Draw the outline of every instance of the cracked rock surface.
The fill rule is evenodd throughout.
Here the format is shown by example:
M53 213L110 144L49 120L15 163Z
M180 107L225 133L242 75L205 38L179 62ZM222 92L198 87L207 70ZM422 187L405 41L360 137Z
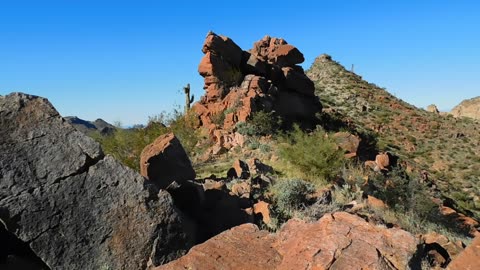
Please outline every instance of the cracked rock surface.
M139 174L122 165L111 157L104 155L99 145L67 123L46 99L19 93L14 93L6 96L0 96L0 218L5 224L7 230L29 246L32 251L51 269L145 269L148 264L158 265L173 260L186 252L187 238L182 227L180 217L174 208L170 195L145 181Z
M206 242L191 249L187 255L166 265L161 266L156 270L167 269L333 269L407 269L411 260L417 249L417 241L410 233L396 228L389 229L370 224L360 217L343 212L338 212L331 214L327 214L315 223L309 223L296 219L289 220L278 233L272 234L259 230L255 225L249 224L241 225L214 237Z

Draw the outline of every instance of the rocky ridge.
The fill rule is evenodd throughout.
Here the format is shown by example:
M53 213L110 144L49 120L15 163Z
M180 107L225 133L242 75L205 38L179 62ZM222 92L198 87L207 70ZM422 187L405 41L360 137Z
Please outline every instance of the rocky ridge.
M451 114L455 117L467 117L472 118L478 120L480 120L480 97L477 97L469 99L463 101L452 109L450 113Z

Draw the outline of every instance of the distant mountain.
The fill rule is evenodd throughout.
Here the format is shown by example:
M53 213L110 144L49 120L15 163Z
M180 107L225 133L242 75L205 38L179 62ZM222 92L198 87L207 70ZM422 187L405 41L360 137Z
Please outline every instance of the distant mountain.
M463 100L461 103L454 107L450 113L455 117L469 117L475 119L480 120L480 96L474 98Z
M397 98L384 89L366 81L356 74L347 70L328 55L321 55L315 61L312 66L306 73L315 83L316 93L322 101L325 112L338 118L352 126L357 130L373 134L377 139L378 151L389 151L398 156L413 173L418 175L422 170L428 171L437 188L448 201L455 201L459 209L472 213L478 218L480 217L480 123L467 118L456 118L426 111ZM468 104L480 104L480 98L475 101L469 101Z
M68 116L63 118L72 125L78 130L86 134L88 134L94 132L98 132L103 135L108 135L114 132L116 128L116 127L110 124L102 119L96 119L94 122L81 119L75 116Z

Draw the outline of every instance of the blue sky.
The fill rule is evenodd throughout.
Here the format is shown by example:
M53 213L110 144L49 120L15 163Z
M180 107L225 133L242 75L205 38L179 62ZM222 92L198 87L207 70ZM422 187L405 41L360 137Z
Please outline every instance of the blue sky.
M376 1L372 0L328 1L156 1L47 1L0 0L0 95L20 91L47 97L64 116L75 115L88 120L102 118L110 122L120 121L124 124L145 123L149 117L183 104L182 86L190 82L197 100L203 93L203 79L197 73L198 64L202 56L201 49L205 35L210 30L230 37L245 50L251 48L253 43L267 34L283 38L300 49L305 56L304 68L308 68L318 54L327 53L347 67L355 63L355 71L365 79L387 89L398 97L419 107L435 103L442 110L448 110L462 100L480 95L480 4L475 1Z

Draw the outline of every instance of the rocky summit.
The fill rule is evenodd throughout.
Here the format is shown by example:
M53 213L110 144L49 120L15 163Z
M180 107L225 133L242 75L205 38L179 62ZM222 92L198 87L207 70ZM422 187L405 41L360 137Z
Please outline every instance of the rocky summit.
M237 123L247 121L258 111L274 112L276 116L280 117L285 125L295 122L314 128L316 121L315 115L323 108L314 93L314 84L305 74L303 68L298 65L304 61L303 54L295 47L289 44L283 39L266 36L259 41L255 42L252 49L244 51L228 37L209 32L202 48L204 55L198 67L199 74L204 77L204 88L206 92L199 102L195 103L191 108L198 118L199 126L205 127L209 130L219 148L224 147L228 149L237 145L243 145L243 140L235 128Z
M104 156L99 144L74 128L64 120L46 99L19 93L0 97L0 219L4 228L0 229L1 260L15 269L16 263L30 263L29 269L144 269L149 265L159 265L181 256L187 250L187 240L180 217L173 205L172 199L166 191L160 190L141 176L109 156Z

